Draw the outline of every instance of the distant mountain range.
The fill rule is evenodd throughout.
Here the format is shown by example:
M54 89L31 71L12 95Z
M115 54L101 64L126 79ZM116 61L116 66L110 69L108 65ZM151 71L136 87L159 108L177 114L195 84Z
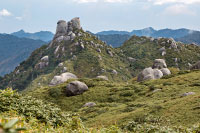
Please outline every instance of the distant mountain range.
M43 31L32 33L25 32L24 30L19 30L21 31L18 31L10 34L16 36L20 38L27 38L37 40L41 40L47 42L51 41L54 35L52 32L47 31Z
M6 34L0 34L0 76L2 76L6 74L11 72L15 67L19 65L19 63L23 61L29 57L32 52L36 49L40 47L46 43L46 42L40 40L36 40L25 38L19 38L15 36Z
M144 29L138 30L133 30L132 32L124 31L116 31L112 30L108 31L104 31L96 33L96 35L100 36L100 39L107 42L107 43L112 45L114 46L114 47L118 46L117 47L122 45L122 43L119 44L118 42L120 39L120 42L124 41L124 35L129 35L130 37L134 35L139 36L145 36L157 38L159 37L170 38L174 38L175 40L180 41L184 43L193 43L200 44L200 32L188 29L183 29L185 28L179 29L174 29L176 30L170 29L166 29L156 30L151 27L149 27ZM117 38L111 42L108 40L112 40L110 39L114 37L111 35L118 35ZM118 45L113 45L114 44L113 43L116 44ZM101 37L102 36L104 37Z

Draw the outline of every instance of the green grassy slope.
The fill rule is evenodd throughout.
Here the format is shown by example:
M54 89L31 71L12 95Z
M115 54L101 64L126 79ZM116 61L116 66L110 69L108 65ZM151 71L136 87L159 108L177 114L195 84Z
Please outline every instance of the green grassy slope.
M151 38L134 36L127 41L126 41L122 47L120 47L120 48L127 57L131 57L136 59L136 61L134 62L130 62L132 70L132 74L135 76L144 68L152 66L154 60L157 59L162 58L160 59L165 59L168 66L169 67L177 67L184 70L189 69L189 67L188 63L193 64L200 60L200 47L198 46L192 45L188 45L177 42L176 44L178 48L176 49L170 48L170 43L168 43L168 39L163 38L161 39L156 39L152 41L151 42ZM165 47L166 51L166 55L162 56L160 51L158 50L163 47ZM175 58L177 58L177 62L175 62Z
M65 88L67 83L58 86L52 87L44 87L33 90L25 93L37 98L52 102L58 105L62 110L70 112L75 112L80 114L81 118L88 126L95 127L107 126L117 124L121 126L126 125L130 121L135 121L139 123L143 123L147 121L145 120L150 117L154 118L159 119L159 123L164 126L168 125L173 126L178 125L187 126L191 126L199 122L200 122L200 111L199 106L200 98L200 82L199 78L200 74L200 71L196 71L192 72L181 72L159 80L155 80L138 83L134 80L126 83L116 83L109 81L105 81L97 79L79 79L86 83L89 87L89 91L88 91L81 95L70 97L66 97L64 93ZM97 106L89 108L82 108L83 105L88 102L95 102ZM185 96L187 97L181 97L182 94L188 92L195 92L195 95ZM154 92L153 91L158 89L162 89L161 90ZM151 120L147 122L151 122Z

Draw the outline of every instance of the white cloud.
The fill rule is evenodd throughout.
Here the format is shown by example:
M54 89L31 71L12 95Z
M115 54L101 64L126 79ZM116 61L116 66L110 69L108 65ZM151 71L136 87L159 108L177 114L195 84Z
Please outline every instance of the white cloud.
M131 0L104 0L104 2L113 3L125 3L133 1Z
M188 4L194 4L199 3L200 5L200 0L149 0L147 1L152 2L156 5L161 5L171 3L175 3Z
M125 3L133 1L131 0L74 0L75 2L80 3L91 3L98 2L111 3Z
M8 10L4 9L0 11L0 16L11 16L11 14Z
M170 6L166 8L164 12L165 14L174 15L196 15L196 13L190 10L186 5L182 4L176 4L171 6Z
M75 2L80 3L86 3L97 2L99 0L74 0Z
M24 17L15 17L15 19L20 20L24 19L22 18Z

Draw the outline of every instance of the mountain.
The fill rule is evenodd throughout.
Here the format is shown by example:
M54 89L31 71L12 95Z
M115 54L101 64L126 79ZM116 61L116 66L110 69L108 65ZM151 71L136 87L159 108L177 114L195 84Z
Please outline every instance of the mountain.
M117 48L115 47L120 47L123 43L131 37L130 35L126 34L117 34L103 35L96 34L97 37L101 40L105 42L113 47L114 47Z
M128 34L131 34L129 35L143 36L150 36L156 32L158 32L151 27L147 27L149 28L145 28L141 30L134 30Z
M192 33L180 38L175 39L178 41L180 41L186 43L195 43L199 45L200 45L200 32L199 31L196 31L192 32Z
M106 76L114 81L121 81L126 80L131 78L128 68L129 68L128 64L122 57L119 50L115 50L115 49L107 45L96 37L84 31L80 28L79 19L75 18L67 23L62 20L58 22L56 33L52 41L47 45L45 45L38 49L34 51L28 59L24 61L11 73L5 76L3 80L0 81L0 88L11 87L16 89L23 90L30 86L35 86L31 84L37 84L40 82L41 85L48 85L55 76L62 73L64 71L70 72L81 78L81 77L94 78L102 75ZM64 66L59 67L60 62ZM46 80L42 80L43 76Z
M34 33L28 33L23 30L20 30L20 31L12 33L10 34L16 36L20 38L27 38L37 40L41 40L47 42L51 41L54 35L52 32L46 31L42 31Z
M24 61L26 59L30 56L31 52L37 48L38 48L45 44L45 42L38 40L29 39L25 38L19 38L12 35L4 34L0 34L0 75L2 76L8 73L9 73L14 70L16 66L18 66L20 62Z
M127 31L119 31L111 30L109 31L104 31L96 33L98 35L106 35L119 34L131 34Z
M132 69L132 75L138 76L137 75L138 73L145 68L152 65L155 58L156 59L165 59L165 60L168 65L168 67L172 67L182 69L180 70L185 70L189 69L190 65L193 64L199 60L200 60L200 47L192 44L191 45L180 43L182 42L176 42L176 41L172 39L162 38L155 39L150 37L144 37L132 36L129 40L124 43L120 48L123 52L124 56L125 55L133 61L130 61L130 65Z
M79 18L75 18L67 22L63 20L58 21L56 32L51 42L33 51L29 58L21 63L14 71L0 78L0 88L5 89L0 91L0 121L5 122L4 118L9 117L18 118L20 121L16 127L28 126L26 132L117 132L199 132L199 122L200 112L199 108L200 86L199 82L200 70L189 70L190 66L200 60L200 46L192 44L184 44L168 38L159 38L131 36L121 47L113 48L107 45L94 35L84 31L81 27ZM155 63L155 59L159 59L164 62L156 62L159 67L169 68L170 75L166 75L159 79L153 80L137 81L137 77L143 69L151 67ZM11 129L14 126L6 126L18 122L16 120L1 125L0 130L6 130L16 131ZM158 77L160 73L165 74L156 67L152 73ZM18 93L9 88L18 89ZM147 70L143 72L149 74ZM197 69L199 65L197 62Z

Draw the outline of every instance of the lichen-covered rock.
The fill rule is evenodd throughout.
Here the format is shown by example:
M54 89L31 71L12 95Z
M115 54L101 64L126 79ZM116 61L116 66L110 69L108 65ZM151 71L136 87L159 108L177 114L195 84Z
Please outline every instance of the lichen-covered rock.
M163 68L159 70L163 73L164 76L172 74L171 73L171 71L167 68Z
M62 74L58 76L53 76L55 77L51 80L50 85L52 85L52 86L60 84L65 82L69 79L77 79L77 76L71 73L65 72L67 73L62 73Z
M67 97L68 96L74 96L79 95L83 93L88 90L88 86L84 83L79 81L74 81L70 82L67 86L65 92Z
M128 57L128 60L131 62L135 62L136 60L136 59L132 57Z
M181 95L183 97L191 95L195 95L195 92L187 92Z
M152 68L154 69L157 68L158 69L167 68L167 67L166 63L164 59L156 59L153 64Z
M45 56L41 58L41 61L44 62L48 62L49 61L49 57L47 56Z
M141 82L142 81L156 79L161 79L159 78L163 77L163 73L158 69L152 69L150 66L149 68L145 68L139 75L138 74L137 81Z

